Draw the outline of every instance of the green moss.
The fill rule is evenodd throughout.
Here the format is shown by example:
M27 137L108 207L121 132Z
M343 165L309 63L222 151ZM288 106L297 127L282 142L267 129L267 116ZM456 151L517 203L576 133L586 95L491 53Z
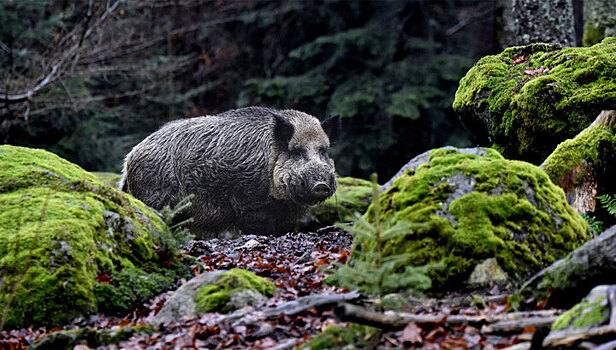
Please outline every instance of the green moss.
M349 177L337 178L337 189L335 194L322 203L311 208L310 213L314 218L320 227L331 225L337 222L348 222L352 221L354 212L364 213L370 204L370 196L372 188L371 182L366 180Z
M431 151L429 164L420 165L414 173L404 175L395 180L391 188L379 196L382 220L392 219L392 224L402 221L428 224L424 227L420 227L411 233L389 241L384 248L386 255L394 255L407 252L412 254L409 264L417 266L443 261L445 268L440 270L430 270L429 275L433 283L432 292L463 288L465 282L476 265L489 258L496 258L498 264L509 276L520 279L527 276L544 266L562 257L581 244L589 237L587 224L566 202L563 191L552 183L540 168L524 162L506 160L493 149L486 149L487 155L462 154L450 149L439 149ZM372 251L373 242L356 238L357 249L361 251ZM465 183L472 187L463 193L452 194L462 190L453 187L457 183ZM373 218L371 206L366 215L369 220ZM452 177L457 180L448 182Z
M134 335L139 334L146 336L154 333L155 329L150 326L138 326L134 327L125 327L118 329L103 329L99 330L89 329L82 329L54 332L45 336L33 343L30 349L34 350L39 349L71 349L78 345L86 345L91 348L97 348L106 345L118 344L123 341L128 339Z
M366 347L368 344L368 338L374 336L378 331L378 329L372 327L355 324L350 324L350 327L330 326L314 337L300 348L304 349L319 350L332 349L360 349Z
M606 297L601 297L596 300L590 302L585 299L560 316L554 323L552 327L553 330L561 330L567 328L584 328L600 324L609 318L610 307L605 301Z
M165 262L165 268L153 263L145 264L140 268L127 268L120 271L113 271L110 276L112 283L102 283L96 282L94 286L94 293L96 297L98 308L98 312L114 315L121 315L137 305L141 305L162 292L171 288L178 279L192 277L192 271L187 263L191 259L173 257Z
M587 171L589 166L599 169L605 169L612 164L608 161L616 152L616 136L610 128L604 125L599 125L586 129L573 139L562 142L550 156L544 162L543 167L546 172L553 182L557 184L563 184L568 177L571 171L576 171L575 178L571 179L573 182L573 187L577 185L589 175Z
M107 172L93 172L92 174L97 177L100 181L109 186L114 188L118 188L118 184L122 176L123 175L115 173Z
M227 305L231 298L232 294L248 289L255 290L264 295L272 296L275 290L275 285L264 278L258 276L251 272L240 269L233 269L228 272L222 274L216 283L201 287L195 296L196 311L200 313L209 312L219 312L224 313L232 311Z
M588 22L584 24L583 43L584 46L591 46L600 42L605 36L605 26L599 26L595 25L592 23Z
M478 61L461 81L452 107L470 127L493 143L508 158L524 159L536 163L541 162L559 142L573 137L591 123L601 109L616 103L616 81L613 74L616 68L616 38L606 38L600 43L588 48L562 48L556 45L540 44L508 48L498 55L485 57Z
M0 147L0 273L6 281L0 290L0 305L4 308L13 294L7 321L8 327L20 327L30 325L59 325L77 316L105 310L99 303L97 276L116 273L139 273L142 278L155 279L158 272L186 271L184 258L168 266L162 265L149 232L154 229L164 230L165 226L158 216L139 201L98 181L95 176L49 152L5 145ZM109 288L120 287L119 279L110 281ZM130 280L123 288L133 288L135 280ZM123 308L117 312L126 312L128 308Z

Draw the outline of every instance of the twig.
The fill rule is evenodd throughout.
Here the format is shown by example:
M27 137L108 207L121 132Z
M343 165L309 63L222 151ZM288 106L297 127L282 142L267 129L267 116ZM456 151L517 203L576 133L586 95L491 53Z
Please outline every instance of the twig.
M504 350L530 350L531 348L531 342L529 341L525 341L527 342L522 342L508 347L501 349Z
M0 49L1 49L8 53L9 51L10 53L10 50L8 46L1 41L0 42Z

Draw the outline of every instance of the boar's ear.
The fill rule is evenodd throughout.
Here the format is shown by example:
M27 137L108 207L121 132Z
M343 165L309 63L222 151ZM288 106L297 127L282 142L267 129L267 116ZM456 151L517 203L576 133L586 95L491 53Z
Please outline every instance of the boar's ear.
M330 145L333 146L336 142L339 136L341 127L340 114L336 114L329 117L321 122L321 126L325 132L328 136L330 141Z
M273 113L275 123L274 128L274 138L277 144L283 148L283 149L287 149L290 141L293 135L295 129L293 125L287 120L278 114Z

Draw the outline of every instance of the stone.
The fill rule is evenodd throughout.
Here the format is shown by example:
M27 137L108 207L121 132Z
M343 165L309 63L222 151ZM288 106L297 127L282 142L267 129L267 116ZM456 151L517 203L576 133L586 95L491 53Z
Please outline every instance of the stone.
M612 73L616 68L616 38L607 38L592 47L563 47L553 44L534 44L509 48L497 55L486 56L479 60L461 80L452 106L466 125L483 143L492 145L507 158L524 160L539 165L560 142L574 137L591 123L600 111L616 104L616 82Z
M485 260L481 264L476 265L466 283L471 289L488 288L497 285L501 285L505 284L509 281L509 277L502 269L495 258L490 258Z
M567 204L563 191L552 183L542 169L529 163L504 159L497 151L487 148L462 151L452 148L441 148L430 151L425 163L419 162L394 180L392 185L379 195L381 221L393 225L399 223L420 224L383 244L383 254L387 256L409 254L408 265L418 266L442 262L444 267L429 270L428 275L432 280L432 292L469 288L466 282L477 267L488 259L494 259L512 282L518 282L567 254L590 238L588 226L584 219ZM374 252L374 242L357 236L355 241L358 258ZM364 217L372 222L375 216L371 205Z
M122 315L172 286L176 280L190 276L194 260L174 253L170 257L155 248L154 234L169 229L155 212L136 199L100 182L96 177L74 164L46 151L0 144L0 274L3 280L0 284L0 310L8 310L6 322L7 329L31 326L60 326L76 318L98 313L110 315Z
M194 301L194 297L202 286L215 283L220 278L220 271L216 271L214 272L204 272L193 278L176 290L173 294L164 304L160 311L152 320L152 324L157 325L162 325L172 321L177 320L184 316L196 316L196 306Z

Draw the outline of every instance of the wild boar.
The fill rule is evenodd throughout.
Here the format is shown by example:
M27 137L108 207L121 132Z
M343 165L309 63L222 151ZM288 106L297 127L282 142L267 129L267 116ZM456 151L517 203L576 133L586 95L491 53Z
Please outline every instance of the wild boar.
M173 207L182 199L193 194L192 205L185 214L195 220L187 227L199 238L209 238L226 231L241 233L278 234L289 232L303 215L309 206L325 200L336 191L334 162L327 153L340 134L340 119L337 114L321 122L314 116L294 110L276 110L260 107L248 107L228 111L217 115L177 120L168 123L135 146L125 158L120 188L158 210L167 205Z

